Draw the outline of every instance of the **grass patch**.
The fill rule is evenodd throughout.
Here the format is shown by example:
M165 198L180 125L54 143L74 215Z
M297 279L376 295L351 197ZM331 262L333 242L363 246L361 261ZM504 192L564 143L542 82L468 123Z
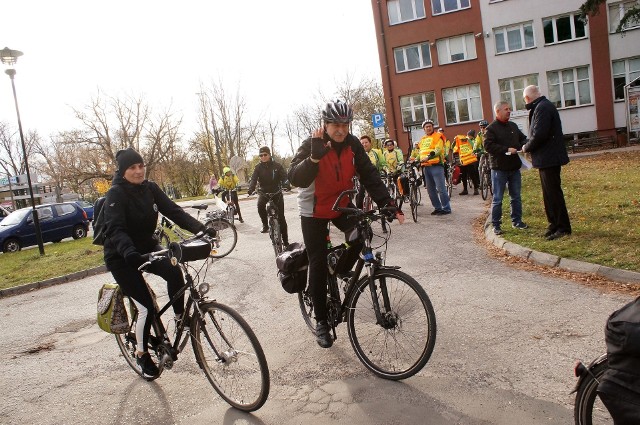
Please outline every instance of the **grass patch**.
M535 250L573 259L612 267L640 272L640 175L637 171L637 165L640 161L640 151L628 153L602 153L597 156L573 159L562 171L562 185L572 226L572 235L555 241L547 241L542 237L547 226L539 178L537 170L523 172L522 186L523 220L531 227L523 232L504 225L504 239ZM505 195L503 207L503 223L509 223L509 198Z
M92 244L92 238L88 237L80 239L45 245L45 256L40 256L37 247L20 251L15 253L4 253L0 255L0 289L12 287L27 283L36 282L96 267L104 264L103 255L103 248Z

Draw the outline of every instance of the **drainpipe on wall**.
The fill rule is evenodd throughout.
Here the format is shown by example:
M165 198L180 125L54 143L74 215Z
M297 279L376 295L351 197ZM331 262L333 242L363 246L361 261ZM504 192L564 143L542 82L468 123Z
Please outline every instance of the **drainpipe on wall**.
M381 0L377 0L378 12L378 23L380 27L382 41L384 62L384 69L390 100L390 104L391 114L395 128L393 130L394 140L398 141L397 125L395 111L393 94L391 84L389 69L389 63L387 55L387 49L386 40L383 23L382 16ZM393 129L389 128L389 132L391 133Z

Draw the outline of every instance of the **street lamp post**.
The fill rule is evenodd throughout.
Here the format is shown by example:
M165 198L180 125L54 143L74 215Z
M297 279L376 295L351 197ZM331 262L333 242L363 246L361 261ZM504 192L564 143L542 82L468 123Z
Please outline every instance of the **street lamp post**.
M6 47L0 51L0 61L9 67L4 72L10 77L11 81L17 117L20 137L27 177L28 186L29 190L32 207L32 213L36 237L37 242L39 249L40 255L45 255L39 220L34 197L25 143L18 105L14 79L16 72L13 67L17 61L17 58L23 55L22 52Z

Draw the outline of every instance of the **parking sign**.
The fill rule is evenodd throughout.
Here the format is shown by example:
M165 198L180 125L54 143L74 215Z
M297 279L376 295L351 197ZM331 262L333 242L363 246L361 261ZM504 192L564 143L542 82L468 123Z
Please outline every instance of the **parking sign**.
M375 113L376 114L372 114L372 119L373 127L376 128L380 127L384 127L385 123L384 122L384 116L383 114Z

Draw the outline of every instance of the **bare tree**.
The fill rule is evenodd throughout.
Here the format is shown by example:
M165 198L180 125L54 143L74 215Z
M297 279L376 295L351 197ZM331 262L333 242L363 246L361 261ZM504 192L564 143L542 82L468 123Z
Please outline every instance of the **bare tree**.
M7 123L0 122L0 166L5 174L9 174L15 176L26 173L26 167L24 161L24 156L21 141L18 132L13 130ZM36 131L29 131L24 135L25 141L26 157L31 158L35 145L40 141L40 137Z
M640 5L636 4L628 4L632 7L627 8L627 4L625 4L625 13L622 17L616 29L616 33L624 33L626 29L640 22ZM587 0L581 5L579 9L581 13L580 17L585 20L590 16L594 16L600 13L600 4L606 4L606 0Z

